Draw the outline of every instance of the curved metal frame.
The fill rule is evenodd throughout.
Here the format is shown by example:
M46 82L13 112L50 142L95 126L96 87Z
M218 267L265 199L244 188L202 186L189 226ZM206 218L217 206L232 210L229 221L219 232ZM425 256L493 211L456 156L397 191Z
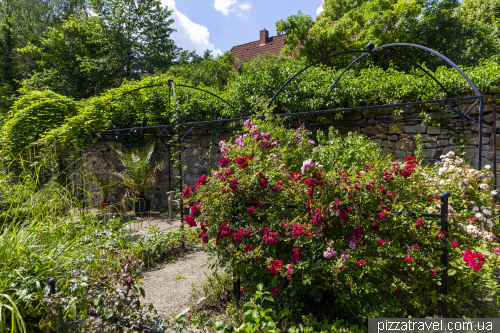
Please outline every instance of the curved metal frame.
M366 50L348 51L333 54L318 60L302 69L296 73L281 86L271 99L267 106L269 108L276 98L287 85L302 72L316 64L324 60L341 55L351 53L363 53L350 63L342 72L331 86L325 98L325 103L333 89L343 76L352 66L365 57L371 54L382 54L398 58L415 66L421 70L438 84L445 92L448 96L449 99L453 99L450 93L435 77L422 67L416 63L406 58L396 54L388 52L377 51L388 47L401 46L418 48L431 53L440 58L455 69L467 82L476 95L469 98L473 99L474 98L479 100L479 122L478 157L478 170L482 169L482 139L483 117L484 98L482 94L472 81L457 65L448 58L436 51L421 45L406 43L395 43L381 46L374 48L374 43L369 43L366 48ZM330 110L324 112L346 111L355 108ZM297 115L303 113L291 113L290 115ZM264 111L260 116L264 118ZM366 107L359 107L358 109L368 108ZM377 107L384 107L384 105L376 106ZM444 100L445 104L448 104L446 100ZM310 112L314 114L319 112Z
M363 57L372 53L379 54L387 55L395 57L405 61L415 66L426 74L438 84L444 91L448 96L449 97L451 97L451 93L431 74L426 70L418 64L406 58L399 55L388 52L376 51L371 51L373 52L363 54L363 55L359 57L349 64L339 76L330 88L325 99L325 103L333 89L345 72L353 65L358 61L362 59Z
M180 87L190 88L192 89L201 91L211 95L219 99L234 109L235 107L225 100L219 96L215 94L200 88L195 87L186 85L176 85ZM164 86L164 84L160 84L156 85L151 85L138 88L125 92L124 93L120 95L120 97L133 92L147 88L151 88ZM170 84L170 81L167 82Z

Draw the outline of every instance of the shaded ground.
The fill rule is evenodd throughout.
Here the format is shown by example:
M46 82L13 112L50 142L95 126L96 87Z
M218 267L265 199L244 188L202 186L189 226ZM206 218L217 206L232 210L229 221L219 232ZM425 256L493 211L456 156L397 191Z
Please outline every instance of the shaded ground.
M160 264L155 268L146 271L145 275L142 281L146 296L144 302L153 304L158 312L168 317L173 317L190 306L190 296L193 293L196 297L200 294L198 288L205 279L205 273L207 269L205 265L210 256L210 254L202 249L201 245L197 244L187 249L181 256L165 264ZM191 300L192 302L197 300Z

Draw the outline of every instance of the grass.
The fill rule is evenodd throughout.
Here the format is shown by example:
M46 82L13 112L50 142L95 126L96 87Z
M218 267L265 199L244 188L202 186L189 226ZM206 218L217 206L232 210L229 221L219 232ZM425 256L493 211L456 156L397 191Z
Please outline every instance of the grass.
M131 243L129 235L123 235L121 229L125 226L120 222L121 216L106 219L101 212L90 209L97 200L87 190L91 185L92 179L87 169L76 170L79 174L78 183L72 182L77 178L67 177L64 187L56 181L60 177L44 181L39 177L46 166L25 169L17 172L17 176L9 172L9 166L2 166L0 170L0 333L15 333L38 332L40 319L46 316L44 310L48 297L48 278L56 278L58 292L67 289L62 283L66 281L70 272L82 272L95 279L104 272L114 271L119 267L116 255L119 250L126 250L132 255L138 255L149 264L177 250L183 242L188 242L196 237L193 233L182 234L177 228L167 232L160 232L153 230L145 237L136 242Z

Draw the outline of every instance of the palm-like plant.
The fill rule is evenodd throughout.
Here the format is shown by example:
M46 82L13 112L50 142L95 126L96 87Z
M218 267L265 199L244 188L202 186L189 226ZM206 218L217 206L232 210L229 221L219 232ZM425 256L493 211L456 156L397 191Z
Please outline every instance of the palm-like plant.
M121 178L121 185L125 187L138 198L146 201L145 190L155 183L158 173L165 165L163 160L154 166L152 164L152 158L155 144L153 143L147 150L145 154L141 154L138 149L132 150L126 153L120 152L114 148L110 147L117 155L125 171L116 174Z

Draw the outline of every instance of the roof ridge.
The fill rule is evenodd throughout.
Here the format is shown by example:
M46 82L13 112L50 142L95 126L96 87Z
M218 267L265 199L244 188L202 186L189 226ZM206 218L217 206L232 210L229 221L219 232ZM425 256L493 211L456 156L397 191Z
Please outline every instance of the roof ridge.
M235 48L236 47L245 45L253 43L260 42L260 40L256 40L256 41L249 42L233 46L232 48ZM282 34L284 35L280 35L272 36L268 37L268 39L276 37L279 37L286 36L286 34Z

